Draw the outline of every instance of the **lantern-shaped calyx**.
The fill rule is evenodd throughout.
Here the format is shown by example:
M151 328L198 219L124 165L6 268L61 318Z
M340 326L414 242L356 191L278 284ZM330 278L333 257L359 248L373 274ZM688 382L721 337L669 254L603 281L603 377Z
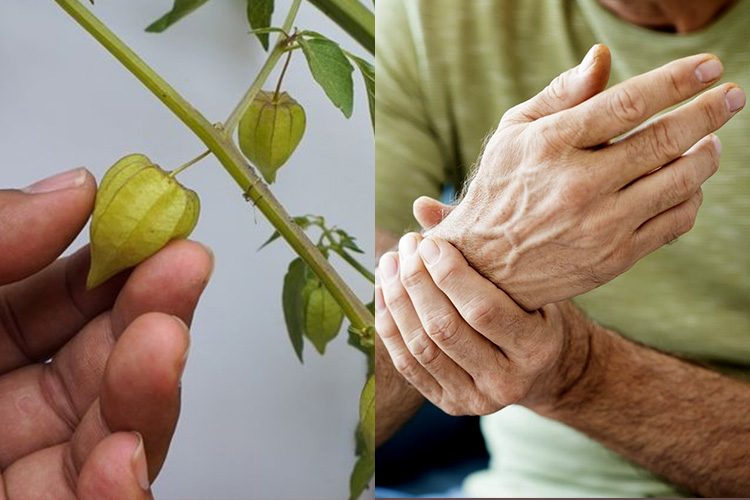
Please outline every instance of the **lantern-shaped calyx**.
M271 183L275 181L277 171L290 157L298 145L304 133L306 125L306 118L304 110L287 92L278 93L265 91L260 91L242 117L239 124L239 144L243 153L260 171L267 182Z
M91 266L87 281L87 288L94 288L119 272L137 264L154 254L172 240L187 237L196 225L200 209L199 199L195 192L184 187L173 177L152 162L145 155L135 154L121 159L105 174L98 191L90 229L91 251Z

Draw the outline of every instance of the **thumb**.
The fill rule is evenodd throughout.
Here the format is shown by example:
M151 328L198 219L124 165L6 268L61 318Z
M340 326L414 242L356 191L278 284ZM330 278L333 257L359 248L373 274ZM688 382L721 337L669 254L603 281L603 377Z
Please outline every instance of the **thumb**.
M413 206L413 214L417 221L424 229L428 229L438 224L453 211L454 206L445 204L426 196L422 196L414 201Z
M144 448L143 439L137 432L119 432L108 436L96 446L82 467L77 483L77 498L81 500L153 500L148 480L148 470Z
M84 167L65 172L37 182L21 190L0 190L0 281L0 285L16 281L35 273L50 264L67 248L84 226L93 208L96 191L96 184L92 175Z
M549 85L534 97L512 108L503 116L501 123L513 123L530 122L538 119L575 106L583 102L604 90L609 79L611 63L611 58L609 50L605 45L596 44L588 52L580 64L556 77Z

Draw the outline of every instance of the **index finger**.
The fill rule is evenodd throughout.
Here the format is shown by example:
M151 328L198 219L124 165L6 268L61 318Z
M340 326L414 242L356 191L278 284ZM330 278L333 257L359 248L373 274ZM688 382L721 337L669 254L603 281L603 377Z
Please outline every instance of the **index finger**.
M567 142L579 148L589 148L603 144L633 129L658 112L684 101L710 86L721 77L723 70L720 60L712 54L700 54L676 60L651 71L631 78L612 87L577 106L548 117L552 128L563 132Z

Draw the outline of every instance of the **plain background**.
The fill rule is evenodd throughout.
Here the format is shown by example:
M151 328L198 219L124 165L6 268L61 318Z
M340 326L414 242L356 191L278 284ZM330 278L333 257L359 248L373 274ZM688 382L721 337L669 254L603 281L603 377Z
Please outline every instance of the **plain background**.
M167 463L155 486L156 498L345 498L348 494L348 476L354 461L354 433L358 408L357 399L365 378L365 356L347 345L344 331L322 358L306 343L304 365L298 363L286 334L280 302L283 275L294 254L281 241L259 252L255 251L271 232L270 224L242 198L235 184L214 159L208 159L181 175L182 182L199 192L203 206L200 222L192 237L208 244L216 254L216 271L199 307L193 327L191 354L183 382L183 413ZM191 132L50 0L2 0L0 9L0 145L2 153L0 187L20 187L62 170L84 164L100 179L108 167L125 154L141 152L169 170L205 150ZM98 0L94 12L212 121L223 121L242 95L266 56L248 29L243 0L218 0L207 4L160 36L143 32L143 28L170 8L172 0ZM308 131L291 162L281 169L274 191L292 214L318 213L356 235L361 246L369 251L361 260L371 268L374 218L374 151L371 125L361 81L355 73L356 97L354 117L347 121L311 80L301 53L296 52L284 87L307 108ZM356 53L365 53L310 5L304 2L296 25L328 34ZM345 269L343 275L361 297L371 300L372 285ZM277 0L275 25L281 25L289 0ZM83 245L89 237L84 232L73 246Z

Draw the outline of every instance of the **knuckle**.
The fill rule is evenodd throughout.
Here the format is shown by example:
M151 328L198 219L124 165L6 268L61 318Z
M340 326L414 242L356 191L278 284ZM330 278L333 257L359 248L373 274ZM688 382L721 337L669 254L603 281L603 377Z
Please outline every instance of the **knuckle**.
M508 406L516 403L524 398L529 391L528 382L521 378L516 378L508 382L507 381L502 393L503 397L503 406Z
M691 165L687 164L682 168L667 167L669 168L673 168L671 182L674 195L677 200L682 200L687 198L699 188L699 180L695 169Z
M403 355L395 356L392 360L395 368L403 377L410 381L414 380L417 376L419 372L418 366L414 359L408 354L404 353Z
M646 104L642 97L625 86L623 86L612 93L608 102L609 112L624 124L630 124L640 119L645 114L646 108Z
M434 340L437 344L444 345L452 345L458 340L459 323L453 314L447 314L431 320L425 325L425 331L428 337Z
M683 94L683 86L681 83L680 76L674 68L670 67L667 72L666 77L666 82L670 89L673 94L678 96Z
M467 305L464 315L467 322L480 332L484 329L488 328L497 324L499 315L499 309L487 295L482 294L477 296Z
M436 285L441 289L444 289L451 286L454 282L458 281L460 269L459 263L452 257L445 256L444 258L441 254L441 258L436 265L431 268L432 276Z
M547 86L545 94L549 98L553 100L562 100L566 99L568 92L567 80L564 74L561 74L554 78L551 83Z
M696 103L703 119L704 123L707 124L710 130L716 130L721 127L723 121L721 117L724 113L718 112L708 99L700 99ZM721 103L723 110L724 103Z
M410 266L402 265L401 268L400 279L403 286L407 289L413 289L419 286L423 283L424 279L424 272L416 266Z
M674 123L671 128L666 120L656 120L650 127L649 142L648 140L649 148L652 158L662 159L666 160L675 158L682 153L680 143L677 139L677 135L673 129Z
M412 355L423 367L428 368L435 366L439 359L440 351L438 347L431 341L427 337L423 330L420 328L418 333L412 336L412 337L407 343L407 348L412 354Z
M569 142L575 140L576 132L567 127L562 126L557 120L552 120L544 119L536 122L528 129L529 133L525 135L525 150L526 154L533 158L537 158L542 160L557 159L563 154Z
M445 413L451 416L457 417L466 415L466 411L462 411L461 406L452 401L441 401L437 406Z
M567 208L585 206L596 194L596 188L590 179L578 172L571 172L563 183L562 188L558 194L561 206L561 208Z

